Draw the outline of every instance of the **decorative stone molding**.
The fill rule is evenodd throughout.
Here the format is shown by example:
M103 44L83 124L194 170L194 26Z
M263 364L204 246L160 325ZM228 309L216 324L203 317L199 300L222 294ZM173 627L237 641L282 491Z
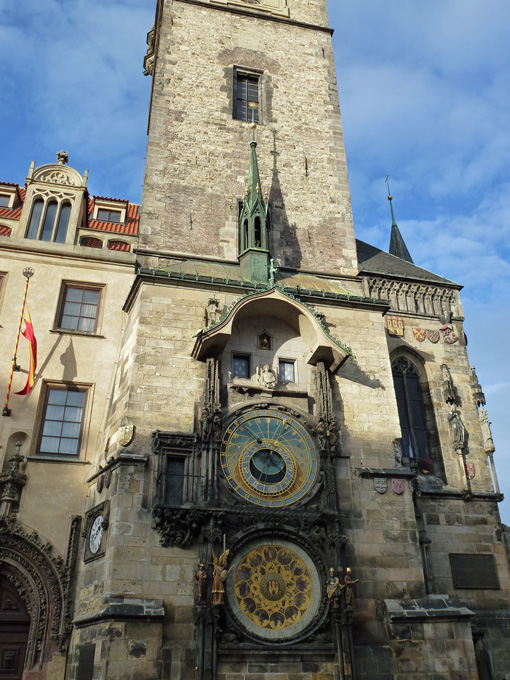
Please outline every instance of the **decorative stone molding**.
M34 170L31 180L33 182L45 182L53 184L76 187L84 187L86 184L86 177L82 176L79 172L72 168L58 163L59 164L50 164L41 166Z
M451 316L455 316L457 311L456 305L457 299L456 289L427 284L413 283L376 277L368 277L366 281L369 297L390 300L391 311L402 312L438 317L446 322L450 320Z
M61 556L55 555L51 543L43 543L35 530L30 533L12 516L0 519L0 573L11 583L25 603L31 618L27 652L27 667L31 667L45 658L46 651L53 646L54 650L65 651L72 628L73 603L71 598L73 573L75 569L81 521L80 516L72 519L66 562Z

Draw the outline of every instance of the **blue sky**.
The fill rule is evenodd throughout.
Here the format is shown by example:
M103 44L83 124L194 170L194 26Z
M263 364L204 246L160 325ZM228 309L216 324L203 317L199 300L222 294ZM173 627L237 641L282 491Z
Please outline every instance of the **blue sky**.
M417 0L329 0L330 24L335 28L334 45L355 225L358 237L382 248L388 248L390 219L384 179L389 173L396 218L415 263L464 285L463 298L470 357L485 391L496 447L496 460L501 486L510 499L510 424L505 405L510 386L508 363L510 264L510 52L508 48L509 0L429 0L426 4ZM0 0L0 58L2 63L0 125L3 132L0 166L0 179L23 184L31 159L38 165L54 161L56 150L68 150L71 165L80 171L88 167L90 193L141 201L150 79L141 75L146 35L153 22L155 0ZM503 520L510 525L510 500L500 506Z

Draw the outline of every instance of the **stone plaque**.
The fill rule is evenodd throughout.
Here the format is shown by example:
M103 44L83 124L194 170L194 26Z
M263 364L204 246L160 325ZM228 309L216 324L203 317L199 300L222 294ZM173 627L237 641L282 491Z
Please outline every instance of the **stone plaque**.
M500 588L494 555L490 554L481 555L477 554L464 554L450 553L449 555L454 586L456 589L498 589Z

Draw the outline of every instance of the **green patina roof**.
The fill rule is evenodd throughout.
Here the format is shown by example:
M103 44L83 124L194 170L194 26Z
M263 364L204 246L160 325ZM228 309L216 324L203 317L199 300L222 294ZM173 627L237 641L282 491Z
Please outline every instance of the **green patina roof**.
M207 279L213 282L225 281L233 284L237 282L243 285L252 283L247 277L243 277L239 265L235 264L196 260L190 260L177 261L169 264L161 271L171 274L173 278L181 276L187 279L191 277L201 280ZM278 272L275 275L275 285L287 288L300 290L304 292L321 293L325 292L336 295L355 296L351 292L333 280L302 273L290 274Z

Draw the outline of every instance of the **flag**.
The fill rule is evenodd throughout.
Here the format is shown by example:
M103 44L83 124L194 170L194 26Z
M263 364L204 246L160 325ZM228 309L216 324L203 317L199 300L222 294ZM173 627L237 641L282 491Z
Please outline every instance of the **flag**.
M25 387L20 391L15 393L19 395L25 395L29 394L33 386L34 382L35 371L37 366L37 344L29 311L27 306L24 320L25 322L25 328L22 334L28 341L30 346L30 364L27 381Z

